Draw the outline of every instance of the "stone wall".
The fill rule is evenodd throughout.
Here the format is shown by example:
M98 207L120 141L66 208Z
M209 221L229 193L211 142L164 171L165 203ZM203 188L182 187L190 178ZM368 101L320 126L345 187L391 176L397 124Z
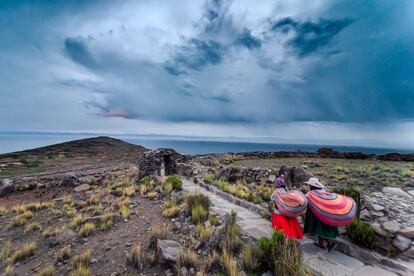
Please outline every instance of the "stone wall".
M155 150L149 151L143 154L138 161L139 167L139 174L140 178L147 176L154 175L158 176L165 175L170 175L179 174L177 163L185 163L185 156L178 153L172 149L163 148Z

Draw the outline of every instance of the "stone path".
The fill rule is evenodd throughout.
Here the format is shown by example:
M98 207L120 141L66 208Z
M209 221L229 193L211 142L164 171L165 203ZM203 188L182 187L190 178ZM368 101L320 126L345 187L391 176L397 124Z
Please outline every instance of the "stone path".
M348 256L337 251L328 252L314 245L312 240L308 238L304 238L301 242L305 261L314 271L320 275L333 276L357 275L362 276L386 276L399 275L374 265L364 264L361 260ZM198 192L208 196L212 203L212 210L221 216L232 211L237 212L237 221L241 228L243 234L248 235L257 239L263 236L270 236L272 231L271 223L267 220L263 218L258 214L240 206L230 202L219 196L210 192L188 180L184 180L183 190L189 192ZM414 275L409 273L405 272L401 275Z

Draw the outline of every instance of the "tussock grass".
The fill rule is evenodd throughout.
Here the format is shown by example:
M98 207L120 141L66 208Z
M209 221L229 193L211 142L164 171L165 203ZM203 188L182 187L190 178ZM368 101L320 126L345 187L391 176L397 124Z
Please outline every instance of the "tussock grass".
M128 251L130 252L126 252L126 264L134 268L139 272L141 272L143 270L144 266L146 263L146 258L145 253L144 253L139 245L135 245Z
M55 274L55 270L54 266L50 264L50 265L47 266L38 273L37 272L36 276L54 276Z
M179 257L177 258L176 265L176 269L178 273L178 275L182 275L179 273L181 272L181 268L184 267L188 269L193 268L197 268L199 263L197 254L193 251L188 249L183 249L180 253Z
M213 214L209 214L208 219L211 225L216 226L219 224L219 220L217 216Z
M204 265L204 270L207 272L211 273L220 272L223 270L222 259L222 258L217 251L213 251L208 257Z
M198 224L196 227L197 233L199 236L201 241L203 242L207 242L209 239L211 233L211 229L210 227L206 227L201 224Z
M240 226L236 223L236 219L237 213L235 212L233 210L227 219L226 222L224 229L224 238L222 242L222 245L223 251L226 250L231 253L237 253L240 248L241 244L240 231L241 233Z
M14 264L19 261L23 260L28 257L32 256L34 252L37 247L37 244L34 242L32 242L27 244L15 250L7 260L6 262L10 264Z
M176 217L178 214L180 210L180 209L177 205L176 201L176 197L173 197L167 200L166 201L162 207L162 216L166 218Z
M240 255L240 260L243 267L246 272L252 272L252 273L258 270L261 265L261 260L263 256L263 254L260 248L256 243L250 242L249 241L242 249Z
M79 255L73 257L72 266L73 272L72 270L71 276L87 276L91 275L90 271L91 255L92 255L90 250L88 250Z
M24 232L25 234L32 231L37 230L41 230L42 228L40 224L36 222L32 222L34 223L27 224L25 227Z
M100 201L98 197L96 196L98 195L92 194L89 198L87 202L87 204L91 206L91 205L95 205L99 203Z
M106 213L108 214L104 214L100 219L100 223L99 228L103 230L109 229L113 224L113 214L111 213Z
M80 236L83 237L87 237L92 234L95 229L95 224L93 223L85 223L81 228L79 232Z
M199 205L195 205L191 210L192 221L195 225L196 224L202 223L206 221L208 217L208 210L206 210L203 206Z
M52 236L54 236L60 233L64 230L64 227L61 228L57 227L51 227L53 226L46 228L42 233L42 235L43 237L48 238Z
M10 241L8 241L1 247L0 254L0 260L1 262L5 262L11 255L12 251L13 250L12 245Z
M0 207L0 217L5 216L8 212L6 208Z
M14 217L10 222L8 227L16 227L25 225L27 221L33 217L33 213L30 211L25 211L25 212L21 214Z
M135 186L130 186L123 189L123 195L129 197L131 197L135 195L136 191Z
M158 238L159 239L163 239L166 237L167 233L167 229L164 228L157 225L154 225L151 229L150 233L148 235L149 247L151 248L155 248L157 243Z
M70 224L70 228L73 230L77 230L82 224L84 222L84 218L83 218L82 214L79 214L75 216L72 220Z
M194 193L196 194L187 194L185 197L185 207L188 212L191 212L192 208L198 205L203 207L205 210L209 210L209 209L211 205L210 199L206 196L202 194L198 193Z
M215 178L214 176L210 174L205 174L203 178L204 182L209 183L214 183L212 182L216 179Z
M276 232L274 231L272 235L271 240L263 236L259 241L259 245L263 253L264 259L264 264L266 268L272 271L276 275L310 275L307 267L303 263L303 258L301 249L299 243L292 239L285 238L283 232Z
M16 274L14 272L14 267L11 265L7 265L4 270L2 275L7 276L16 276Z
M64 202L63 200L64 205L68 205L73 206L74 202L74 201L73 197L69 195L70 196L65 197Z
M120 214L123 219L128 219L130 217L131 211L129 208L128 204L123 203L121 204L120 204L119 208Z
M226 275L231 276L237 276L240 274L237 266L237 262L233 256L226 250L223 251L222 261L222 265L226 273Z
M175 175L171 175L173 176L169 176L165 177L163 184L163 185L170 184L171 184L172 188L172 190L178 191L182 190L182 186L183 184L182 180L177 176Z
M158 194L157 192L149 192L147 195L148 199L152 200L155 199Z
M57 251L55 254L55 258L57 262L63 262L65 260L69 259L71 257L72 253L71 247L68 245L65 246Z

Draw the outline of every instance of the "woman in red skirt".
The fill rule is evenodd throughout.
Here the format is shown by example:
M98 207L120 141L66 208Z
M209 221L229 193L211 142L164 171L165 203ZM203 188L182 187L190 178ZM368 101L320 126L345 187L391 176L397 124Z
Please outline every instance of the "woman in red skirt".
M296 217L288 217L280 214L276 204L274 204L274 209L272 212L272 227L277 231L283 231L285 236L285 237L295 239L303 239L303 233L298 221ZM271 196L271 200L275 203L276 191L279 189L284 189L286 192L286 187L284 181L284 176L283 174L277 178L275 182L277 187Z

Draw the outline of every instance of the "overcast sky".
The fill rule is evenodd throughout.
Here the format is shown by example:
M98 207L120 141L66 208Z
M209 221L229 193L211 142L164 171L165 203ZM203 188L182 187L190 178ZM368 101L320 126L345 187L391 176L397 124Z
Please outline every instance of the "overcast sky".
M352 0L198 1L194 0L108 1L45 1L1 0L0 6L0 131L63 131L109 133L150 133L207 136L272 137L286 141L299 142L313 141L414 148L414 0Z

